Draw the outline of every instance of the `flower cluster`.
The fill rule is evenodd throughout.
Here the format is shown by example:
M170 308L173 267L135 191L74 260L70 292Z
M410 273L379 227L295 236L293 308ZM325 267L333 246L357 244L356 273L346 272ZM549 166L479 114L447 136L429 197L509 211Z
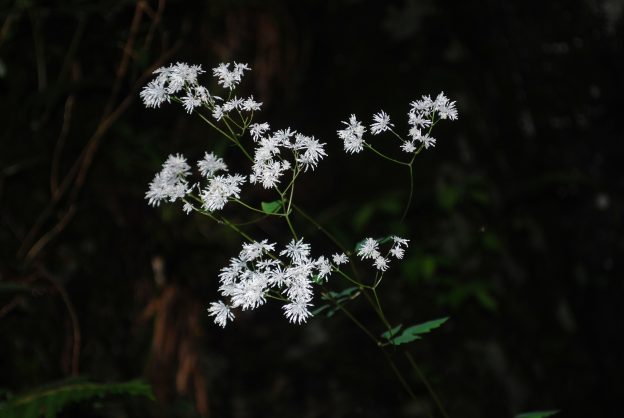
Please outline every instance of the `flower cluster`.
M379 241L372 238L365 238L358 246L356 253L362 260L372 259L373 265L379 271L384 272L389 268L390 256L392 256L397 259L403 259L405 250L408 246L409 240L395 236L391 236L388 240L392 241L392 245L385 256L381 254L379 247L380 242L385 243L386 240Z
M163 165L162 169L154 178L150 184L148 192L145 194L149 204L153 206L159 206L162 201L174 202L178 199L183 198L189 190L188 183L186 177L190 174L191 168L184 157L179 154L174 155L170 155Z
M232 94L249 68L248 64L224 63L211 70L217 85L227 90L227 99L211 94L207 88L199 84L198 76L206 72L199 66L178 63L155 70L155 78L139 93L146 107L156 108L166 102L179 102L189 114L202 109L215 120L205 120L239 148L251 162L250 172L246 175L231 173L225 160L209 151L196 163L199 181L191 183L190 179L192 168L184 156L177 154L169 156L150 184L145 197L151 206L159 206L161 202L185 201L183 210L188 213L194 210L213 216L212 212L222 210L228 202L233 201L251 210L285 218L294 236L295 232L289 218L296 180L302 172L313 171L326 155L325 143L291 129L272 130L268 123L252 123L254 114L262 106L252 98L238 98ZM283 313L290 322L300 324L310 317L314 285L326 281L333 270L352 281L340 267L350 261L348 254L340 253L312 258L310 244L295 238L280 251L276 250L276 244L266 240L244 243L241 250L219 274L219 292L222 299L210 304L208 312L221 327L234 319L234 309L248 310L260 307L270 298L283 301ZM419 148L429 148L436 143L429 135L432 127L440 119L457 119L456 105L441 93L433 101L428 95L411 103L409 114L409 140L402 140L402 149L407 152L417 152L416 142L420 142ZM377 271L375 287L394 258L402 259L409 242L405 239L394 236L378 240L366 237L355 249L355 255L363 261L369 260ZM353 114L338 133L348 153L359 153L366 147L376 150L363 139L368 128L373 136L388 131L398 137L388 114L382 110L373 116L372 124L367 128ZM277 191L283 212L278 213L257 209L240 200L241 187L247 182ZM224 222L247 238L246 234L235 228L223 218ZM289 181L281 182L286 174ZM243 143L248 134L250 141Z
M312 314L309 309L313 296L312 284L328 279L334 265L325 257L312 258L310 245L301 240L292 240L279 254L275 250L275 243L270 243L266 240L244 244L238 256L231 259L229 265L221 269L219 276L220 285L219 290L221 296L228 299L228 303L221 301L213 302L208 309L209 315L213 316L216 324L225 327L227 321L235 318L232 309L237 308L244 310L254 309L263 305L269 296L286 302L282 308L286 317L290 322L299 324L306 321Z
M409 139L405 140L393 131L394 125L390 120L389 115L383 110L373 115L373 121L369 128L372 135L377 135L383 132L390 131L401 139L401 149L405 152L412 154L422 147L426 149L435 146L436 140L430 136L431 129L436 122L443 119L456 120L458 116L454 101L450 101L442 91L435 100L428 96L422 96L421 100L412 101L408 116L408 121L410 128L408 134ZM343 142L345 151L349 153L360 153L366 146L371 146L364 141L364 135L367 129L357 118L353 113L347 121L342 122L346 127L337 131L338 136Z
M312 136L306 136L288 128L269 133L270 127L268 123L250 125L250 133L256 145L253 160L252 173L250 177L250 183L261 183L265 189L276 188L283 173L293 168L293 164L282 154L283 149L292 152L294 160L294 170L293 177L300 171L314 170L319 162L326 154L324 148L325 144L318 141Z
M205 107L211 114L215 120L219 121L233 111L244 111L249 112L260 110L262 104L254 100L253 96L244 99L236 97L225 100L218 96L211 94L206 86L199 85L198 76L206 72L198 65L190 65L183 63L178 63L165 67L161 67L154 71L156 78L148 83L139 94L147 108L157 108L165 102L169 103L173 100L181 103L188 113L192 113L196 108ZM244 72L250 69L247 64L235 63L230 71L230 63L223 63L213 69L213 74L217 79L217 83L231 92L241 82Z
M183 199L192 193L194 189L198 189L202 208L209 212L222 209L230 199L240 197L240 186L246 181L246 177L239 174L229 175L221 175L216 173L229 170L222 159L211 153L205 153L204 157L196 163L200 173L208 182L203 188L200 182L190 185L187 178L190 174L191 168L185 157L179 154L169 156L165 162L161 171L157 173L150 185L146 197L150 205L159 206L162 201L174 202L179 199ZM187 201L184 206L184 211L188 213L193 210L193 206Z

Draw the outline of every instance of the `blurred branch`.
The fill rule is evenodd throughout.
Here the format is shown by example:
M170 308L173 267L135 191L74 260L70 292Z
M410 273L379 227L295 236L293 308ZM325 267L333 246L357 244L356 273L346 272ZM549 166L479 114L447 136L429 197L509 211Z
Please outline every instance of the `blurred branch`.
M0 320L12 310L20 304L23 299L22 295L18 295L13 298L10 302L0 308Z
M50 185L51 194L53 197L57 195L58 191L58 177L61 154L68 134L75 101L75 96L72 94L66 99L64 109L62 127L54 149L52 162L51 166Z
M99 123L80 154L63 179L58 185L54 184L55 190L49 203L42 211L27 234L18 251L17 256L29 262L36 258L49 242L65 228L75 213L75 201L82 188L96 152L101 141L111 127L127 109L136 97L136 93L151 75L153 70L163 65L182 45L182 40L178 41L170 48L161 53L152 66L145 70L135 81L129 92L118 105L114 106L122 81L127 75L129 64L133 56L132 49L135 44L143 17L149 9L145 1L139 1L136 6L129 32L118 68L112 90ZM67 207L60 219L49 231L38 238L41 229L63 197L69 193ZM152 28L161 18L161 14L164 10L164 3L159 5L158 13L154 14L152 20Z
M81 343L81 333L77 315L74 307L65 289L52 274L50 274L43 266L38 266L39 275L49 281L59 294L68 311L72 325L72 333L73 339L71 361L71 374L76 377L79 373L79 366Z

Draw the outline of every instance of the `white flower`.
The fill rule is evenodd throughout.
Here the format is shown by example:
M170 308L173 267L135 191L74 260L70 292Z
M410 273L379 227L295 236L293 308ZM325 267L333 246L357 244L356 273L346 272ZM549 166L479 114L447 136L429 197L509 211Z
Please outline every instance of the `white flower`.
M202 102L202 98L193 94L193 92L189 90L185 96L181 99L182 101L183 106L187 112L187 113L191 114L194 109L195 108L201 106Z
M231 175L225 176L219 175L210 179L208 186L200 195L202 201L202 205L206 210L211 212L217 210L221 210L225 205L230 197L239 198L240 196L240 185L245 182L245 177L238 175Z
M361 257L362 259L375 258L379 257L378 243L375 239L371 238L366 238L360 246L357 251L357 255Z
M234 316L229 307L221 301L217 302L212 302L210 306L207 310L208 310L210 316L214 316L215 318L214 320L216 324L224 328L228 320L233 320Z
M337 253L332 256L332 257L334 264L338 266L349 262L347 255L343 253Z
M441 92L436 98L433 107L435 111L439 114L440 119L444 119L455 120L458 118L458 113L455 107L455 101L451 101Z
M266 302L265 295L265 291L268 284L268 276L264 273L250 272L248 277L240 282L235 284L222 286L222 294L231 297L232 307L241 307L242 310L255 309Z
M310 244L304 243L303 238L296 241L293 239L280 254L288 256L295 264L300 264L305 263L308 259L310 252Z
M296 135L296 131L292 130L289 127L284 130L279 130L274 133L274 136L275 140L279 141L279 143L287 147L291 147L290 141L293 136Z
M293 149L298 150L304 150L303 154L298 155L297 162L301 163L305 172L309 168L314 169L320 159L327 155L324 149L325 144L321 143L314 138L300 134L296 134Z
M351 153L357 153L362 151L364 143L363 138L366 128L359 122L354 114L352 114L348 122L341 122L347 126L347 128L337 131L339 138L343 140L345 151Z
M184 177L190 174L191 168L186 159L183 155L179 154L169 155L167 159L163 165L163 172L166 172L168 175L178 177Z
M408 134L412 139L413 141L418 140L419 140L422 135L421 130L420 128L416 126L412 126L409 131Z
M409 117L408 123L414 127L415 128L425 128L430 126L432 121L427 118L426 119L422 113L417 113L413 110L408 113L408 119Z
M402 143L400 147L403 151L408 153L412 153L416 151L416 147L415 146L414 141L406 141Z
M375 258L374 265L377 269L383 272L387 270L389 266L389 264L388 266L389 260L383 257L379 256Z
M222 106L220 105L215 105L212 112L212 116L215 120L220 121L223 117L225 114Z
M219 171L227 171L228 169L222 158L219 157L212 153L205 152L203 159L198 161L197 165L202 176L209 178L215 175Z
M191 213L194 209L194 208L190 203L186 202L185 202L183 206L183 211L187 214Z
M321 256L314 262L315 266L318 270L318 274L319 278L327 280L327 276L331 273L331 264L329 260L323 256Z
M168 200L172 202L185 196L188 190L188 183L186 178L190 173L190 167L182 155L177 154L175 155L170 155L165 162L161 171L156 174L149 186L149 190L146 193L146 198L150 206L159 206L161 201Z
M389 114L388 116L383 110L373 116L373 122L370 126L372 135L376 135L390 129L395 126L390 122Z
M286 318L292 323L302 324L302 322L306 322L308 317L312 315L308 308L310 304L304 301L299 301L297 302L292 302L283 306L282 309L284 309Z
M221 269L219 275L219 280L222 285L227 285L231 284L237 280L241 274L247 267L246 262L238 258L230 258L230 265Z
M169 92L173 94L183 88L185 84L193 85L197 84L197 76L205 72L203 71L199 65L194 65L190 66L184 63L177 63L170 67L169 78Z
M229 69L231 63L222 63L217 67L213 68L213 75L218 78L218 83L225 88L232 90L238 85L242 79L243 73L246 70L251 70L247 64L238 63L234 63L234 69L232 70Z
M140 93L140 97L142 98L144 105L148 108L159 108L161 104L165 102L170 103L170 96L164 86L164 83L160 82L157 80L153 80L144 87Z
M227 101L222 105L222 109L224 113L228 113L232 111L233 110L239 110L243 107L244 100L240 98L234 97L234 98Z
M395 244L396 245L400 246L403 245L407 247L408 247L409 243L409 240L396 236L391 236L391 238Z
M288 267L284 273L286 278L285 283L287 287L286 291L286 295L292 302L301 301L310 301L313 295L311 279L313 275L314 263L305 260L305 262Z
M274 251L275 243L268 244L268 240L265 239L260 242L255 242L243 244L243 248L239 255L240 259L244 261L252 261L262 256L266 252Z
M285 273L281 267L277 266L277 267L269 271L267 271L268 275L268 281L269 285L278 287L282 287L286 284L287 278Z
M424 144L425 149L427 149L431 147L434 147L436 143L436 140L432 137L431 137L427 134L425 134L418 138L419 141Z
M390 249L390 254L394 256L394 257L398 259L402 259L404 256L404 248L403 248L399 246L395 246Z
M254 123L249 126L250 130L249 132L252 137L252 138L256 143L262 136L262 135L270 129L270 127L268 123Z
M411 102L411 108L410 112L417 112L425 114L428 114L432 112L434 108L434 103L430 96L423 95L421 99Z
M252 168L253 172L250 176L250 183L254 184L261 183L265 189L269 189L277 186L284 171L288 170L291 166L287 160L282 162L271 160L254 163Z
M260 137L259 144L255 151L254 158L254 162L263 162L272 159L276 155L280 153L279 144L280 146L280 141L274 136L269 137Z
M250 98L245 99L241 106L242 110L250 112L251 111L256 111L261 109L262 103L260 102L256 102L253 97L253 96L248 97Z

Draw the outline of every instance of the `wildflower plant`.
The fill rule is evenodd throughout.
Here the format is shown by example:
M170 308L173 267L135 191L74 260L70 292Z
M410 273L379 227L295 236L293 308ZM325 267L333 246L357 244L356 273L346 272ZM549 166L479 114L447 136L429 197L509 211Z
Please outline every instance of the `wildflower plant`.
M341 311L380 347L405 344L416 339L445 322L444 318L405 328L392 325L385 315L378 293L384 278L394 262L403 259L410 240L390 234L381 238L365 237L353 248L346 247L296 204L296 191L299 178L313 172L326 156L325 144L314 137L289 128L273 129L268 122L254 120L263 105L251 96L242 98L234 93L250 68L246 63L222 63L211 70L219 91L212 91L198 80L205 72L201 66L178 63L154 71L155 78L144 87L140 95L146 107L157 108L164 104L177 103L188 113L196 115L239 149L250 165L246 172L233 173L224 158L209 150L192 165L182 154L171 154L150 184L145 196L151 206L180 202L185 213L197 212L235 231L242 239L241 249L218 274L219 297L206 308L216 324L223 327L235 319L236 312L257 309L272 299L282 304L283 315L293 324L302 324L315 314ZM399 135L389 115L382 110L374 115L368 128L353 114L337 133L347 154L359 153L367 149L387 160L409 167L411 181L415 158L422 150L434 147L437 141L431 135L433 128L440 120L457 120L456 104L441 93L435 99L425 96L411 103L407 116L409 128L406 136ZM282 222L290 237L288 242L278 243L271 237L254 238L228 218L228 206L238 206L252 214L260 214ZM356 318L345 305L361 295L381 320L383 332L378 336ZM309 241L299 235L293 222L294 217L310 223L327 236L335 248L319 251L312 248ZM402 160L390 157L376 147L367 137L369 130L372 137L386 133L399 139L399 147L407 156ZM255 186L274 194L274 200L258 204L245 199L246 191ZM366 264L369 277L363 278L353 266L358 263ZM413 395L401 373L390 360L393 370L408 392ZM423 377L407 350L406 355L412 367ZM432 391L432 396L442 411L442 407Z

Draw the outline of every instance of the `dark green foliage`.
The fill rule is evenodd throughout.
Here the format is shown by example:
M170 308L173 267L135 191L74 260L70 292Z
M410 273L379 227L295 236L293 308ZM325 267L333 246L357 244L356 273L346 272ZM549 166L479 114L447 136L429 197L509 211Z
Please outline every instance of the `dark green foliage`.
M154 396L149 385L142 381L138 380L121 383L113 383L101 384L75 379L53 384L10 398L5 402L0 403L0 416L4 418L55 418L69 403L82 402L114 395L145 396L154 401Z
M556 415L560 411L554 410L550 410L552 411L544 411L528 412L519 414L514 418L545 418Z

